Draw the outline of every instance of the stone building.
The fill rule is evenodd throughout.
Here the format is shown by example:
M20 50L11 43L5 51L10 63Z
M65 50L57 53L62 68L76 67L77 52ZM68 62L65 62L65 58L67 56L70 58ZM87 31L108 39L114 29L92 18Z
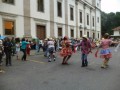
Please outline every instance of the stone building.
M101 0L1 0L0 3L0 34L2 35L20 37L30 37L34 38L38 37L42 39L49 37L55 37L57 38L67 36L70 38L79 38L83 36L83 35L87 35L88 37L97 38L101 39Z

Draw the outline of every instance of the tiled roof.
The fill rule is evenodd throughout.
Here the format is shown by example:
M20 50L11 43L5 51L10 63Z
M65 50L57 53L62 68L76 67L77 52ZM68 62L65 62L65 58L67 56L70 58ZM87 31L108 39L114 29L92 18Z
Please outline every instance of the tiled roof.
M117 31L120 31L120 26L117 27L111 30Z

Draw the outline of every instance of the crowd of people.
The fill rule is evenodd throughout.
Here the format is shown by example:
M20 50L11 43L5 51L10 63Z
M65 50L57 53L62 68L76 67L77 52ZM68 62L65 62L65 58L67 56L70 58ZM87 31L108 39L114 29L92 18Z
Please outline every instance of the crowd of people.
M97 47L97 50L95 54L96 58L97 56L98 51L99 53L99 48L101 48L100 55L101 58L105 58L104 59L103 63L101 67L104 68L106 68L108 65L109 60L112 56L111 52L109 48L110 45L114 43L114 44L118 44L119 43L118 41L116 42L112 41L109 37L109 34L106 33L104 37L105 38L100 41L101 40L94 40L90 38L86 38L88 37L85 35L81 38L83 39L69 39L66 35L64 38L58 39L48 38L44 40L42 40L38 38L33 42L34 41L29 41L28 39L22 38L23 39L18 38L14 38L14 37L11 39L7 37L5 39L1 40L0 41L0 72L3 72L2 68L3 60L2 58L5 54L6 60L5 59L5 64L8 68L8 66L12 66L12 61L11 56L16 56L16 60L20 60L25 61L27 60L27 56L31 55L30 54L31 49L34 49L36 50L36 54L40 52L41 48L44 53L44 55L47 59L48 57L48 62L55 61L56 61L55 51L56 53L56 51L60 52L60 56L63 57L62 64L62 65L66 65L70 64L68 62L71 57L73 53L80 50L81 52L81 57L82 63L81 67L86 67L88 66L88 62L87 60L88 54L92 52L92 48L93 49ZM19 56L21 50L23 52L22 57ZM33 47L34 45L34 48Z

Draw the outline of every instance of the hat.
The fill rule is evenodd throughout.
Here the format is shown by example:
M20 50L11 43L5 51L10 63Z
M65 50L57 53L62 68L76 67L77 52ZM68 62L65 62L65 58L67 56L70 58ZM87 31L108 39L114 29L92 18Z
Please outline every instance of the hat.
M63 39L65 40L69 38L67 37L66 35Z
M49 38L49 40L54 40L51 38Z
M109 36L109 33L106 33L104 34Z
M87 35L82 35L84 36L82 37L87 39Z
M44 40L48 40L46 37Z
M2 44L2 40L0 40L0 44Z

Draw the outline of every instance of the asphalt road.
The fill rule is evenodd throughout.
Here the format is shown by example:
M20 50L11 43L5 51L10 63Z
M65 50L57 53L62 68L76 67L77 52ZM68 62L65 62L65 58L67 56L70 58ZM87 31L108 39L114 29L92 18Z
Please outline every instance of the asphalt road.
M80 52L78 52L72 55L72 57L69 62L69 65L61 65L62 59L57 52L57 55L56 53L57 59L54 63L54 61L50 62L47 62L47 58L46 58L42 55L29 56L28 59L28 61L15 60L15 57L13 57L13 66L9 67L3 67L5 71L5 73L0 73L0 90L120 90L120 50L117 52L113 52L114 48L111 48L113 53L113 58L111 58L109 65L110 66L106 69L101 69L102 59L94 57L94 51L90 54L88 58L89 60L89 66L84 68L81 67Z

